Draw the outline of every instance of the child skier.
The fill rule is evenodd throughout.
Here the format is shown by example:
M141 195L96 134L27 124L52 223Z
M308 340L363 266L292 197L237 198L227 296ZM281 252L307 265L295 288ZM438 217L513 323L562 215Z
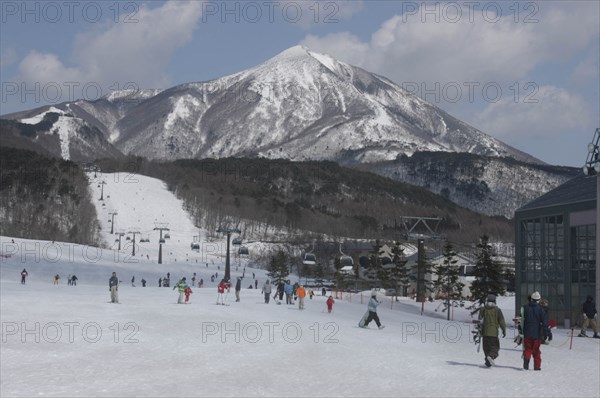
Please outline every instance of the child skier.
M335 302L332 296L330 295L326 302L328 311L328 313L331 313L332 311L333 305Z
M189 302L189 298L192 293L193 293L192 289L188 286L189 287L186 287L184 291L185 297L185 303L188 304Z
M227 288L228 287L227 284L224 279L218 284L217 289L218 287L218 292L217 305L222 304L220 305L225 305L224 301L223 294Z

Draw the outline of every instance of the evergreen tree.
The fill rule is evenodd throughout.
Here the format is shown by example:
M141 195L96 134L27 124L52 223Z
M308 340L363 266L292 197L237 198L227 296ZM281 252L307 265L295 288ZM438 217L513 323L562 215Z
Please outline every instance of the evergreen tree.
M471 290L472 296L477 300L480 305L484 304L488 294L492 294L499 296L504 294L505 290L501 265L493 260L493 249L489 242L489 238L486 234L480 238L480 242L477 246L478 251L477 256L477 260L474 271L475 280L471 283Z
M379 279L382 283L386 283L386 278L385 273L382 266L381 256L381 249L382 245L381 245L379 240L376 240L374 245L369 253L369 275L375 275L377 279Z
M503 275L506 285L506 290L510 292L514 292L516 283L515 274L514 270L510 269L505 269Z
M269 271L267 274L271 279L272 281L277 282L281 280L285 280L289 274L288 257L284 251L280 250L275 253L271 257L269 264Z
M434 273L437 277L434 283L434 288L439 292L445 296L444 307L443 311L447 311L447 319L450 320L450 306L463 306L462 291L464 285L459 278L460 268L456 265L459 261L455 258L457 254L454 250L452 244L448 241L444 246L442 254L444 258L441 264L437 265L434 270Z
M406 260L404 256L404 250L399 241L395 241L392 250L392 263L390 267L386 269L386 278L390 281L390 285L396 290L396 296L400 295L404 295L403 292L404 288L410 284L410 280L406 266ZM399 290L402 289L402 292Z

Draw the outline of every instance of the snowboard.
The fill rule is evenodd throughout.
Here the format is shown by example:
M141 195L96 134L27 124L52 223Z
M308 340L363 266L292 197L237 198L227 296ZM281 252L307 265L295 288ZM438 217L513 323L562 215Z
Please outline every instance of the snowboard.
M369 315L369 311L367 310L359 322L358 326L362 328L363 328L367 327L365 325L367 319Z

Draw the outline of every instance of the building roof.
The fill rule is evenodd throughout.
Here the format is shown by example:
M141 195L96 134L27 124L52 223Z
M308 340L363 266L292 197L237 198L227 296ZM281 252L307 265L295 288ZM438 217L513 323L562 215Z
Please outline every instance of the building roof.
M581 174L539 197L531 201L515 211L519 212L547 207L565 205L596 200L596 186L597 176L586 176Z

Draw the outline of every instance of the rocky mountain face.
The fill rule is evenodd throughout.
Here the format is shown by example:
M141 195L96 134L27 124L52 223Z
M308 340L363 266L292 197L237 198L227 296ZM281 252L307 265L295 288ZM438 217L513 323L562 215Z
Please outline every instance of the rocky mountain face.
M511 205L540 194L568 178L558 170L548 170L542 184L530 184L527 180L494 182L499 164L531 174L542 162L483 133L406 91L388 79L296 45L254 68L211 81L184 84L165 90L122 90L95 101L77 101L4 116L8 119L39 128L35 136L23 137L16 128L11 141L28 140L32 142L54 136L53 153L66 159L81 160L125 154L160 160L191 158L253 157L280 158L296 161L311 160L331 160L349 166L365 166L372 171L403 181L431 188L464 206L489 214L512 215ZM484 182L490 191L506 196L504 209L482 203L488 199L499 200L495 193L473 203L472 187L463 192L461 186L444 186L422 178L410 178L410 166L398 166L412 155L421 166L423 157L438 153L466 153L478 156L476 169L485 169L477 178ZM442 170L441 166L437 179L448 173L446 180L469 181L470 176L453 169ZM58 118L45 131L39 124L47 114L57 114ZM496 159L500 157L518 160L518 166Z

